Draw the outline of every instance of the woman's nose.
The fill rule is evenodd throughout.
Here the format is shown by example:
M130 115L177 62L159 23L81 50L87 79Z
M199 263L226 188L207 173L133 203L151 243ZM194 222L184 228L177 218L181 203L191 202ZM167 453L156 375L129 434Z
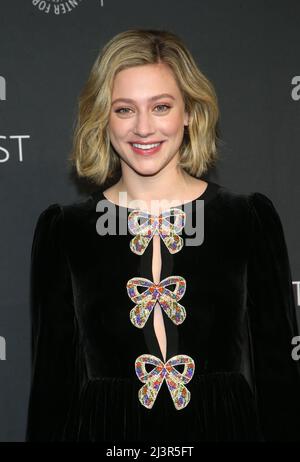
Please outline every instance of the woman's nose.
M150 114L144 113L139 113L136 118L135 121L134 133L137 135L144 137L148 136L154 133L155 131L153 121Z

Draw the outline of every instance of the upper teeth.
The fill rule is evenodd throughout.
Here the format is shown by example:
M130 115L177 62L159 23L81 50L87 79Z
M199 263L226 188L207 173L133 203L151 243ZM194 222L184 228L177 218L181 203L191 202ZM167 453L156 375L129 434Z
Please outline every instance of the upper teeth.
M149 144L145 145L144 143L143 145L141 144L133 143L133 146L141 149L148 149L156 147L162 143Z

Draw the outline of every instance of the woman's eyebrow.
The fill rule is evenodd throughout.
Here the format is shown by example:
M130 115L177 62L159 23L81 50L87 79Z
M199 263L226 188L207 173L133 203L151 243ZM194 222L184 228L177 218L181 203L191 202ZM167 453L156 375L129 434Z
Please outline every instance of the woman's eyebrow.
M172 99L175 100L174 96L171 96L173 95L167 93L163 93L163 94L152 96L154 97L149 98L149 101L154 101L162 98L166 98L167 97ZM136 102L132 99L128 98L117 98L111 103L113 104L117 102L121 102L132 103Z

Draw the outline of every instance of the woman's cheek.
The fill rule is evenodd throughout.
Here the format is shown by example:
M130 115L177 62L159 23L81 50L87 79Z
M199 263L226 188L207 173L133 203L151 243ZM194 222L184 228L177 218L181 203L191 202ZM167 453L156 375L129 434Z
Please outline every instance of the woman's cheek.
M165 121L164 126L164 130L168 132L170 134L176 134L181 127L183 127L183 121L181 116L179 115L181 114L175 114L169 119Z

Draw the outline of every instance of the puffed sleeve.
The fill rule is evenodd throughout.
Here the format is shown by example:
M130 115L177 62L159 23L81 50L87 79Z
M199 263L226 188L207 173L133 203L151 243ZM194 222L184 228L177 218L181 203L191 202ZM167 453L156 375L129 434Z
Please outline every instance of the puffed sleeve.
M64 439L64 428L71 410L72 400L78 384L78 379L76 375L76 330L70 273L63 245L63 208L58 204L52 204L40 214L35 228L31 251L30 288L30 297L32 328L31 332L32 348L31 384L28 409L26 436L26 441L58 441Z
M254 372L257 403L261 426L265 441L300 441L300 363L292 358L292 338L298 335L295 300L288 254L281 220L271 200L262 193L256 192L249 195L250 219L249 233L250 239L248 264L247 291L247 303L250 322L250 333L253 353L252 368Z

